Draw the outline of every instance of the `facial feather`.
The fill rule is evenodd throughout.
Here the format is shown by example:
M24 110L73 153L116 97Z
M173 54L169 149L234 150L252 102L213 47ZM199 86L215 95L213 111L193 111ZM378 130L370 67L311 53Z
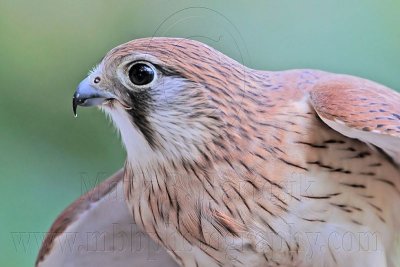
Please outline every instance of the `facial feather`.
M97 71L102 70L108 87L113 88L113 93L118 96L119 101L102 107L112 117L121 133L122 137L130 158L142 157L144 150L156 158L163 158L167 160L192 160L199 156L198 148L221 137L223 122L219 108L220 103L213 101L212 91L215 90L215 85L222 87L227 84L221 84L219 77L209 78L210 84L202 82L202 75L198 75L200 70L215 74L215 71L207 66L206 62L193 65L188 64L195 57L198 61L201 56L197 50L201 49L207 51L211 49L203 44L198 44L193 51L192 55L187 52L182 52L182 43L187 41L178 39L169 46L162 50L152 42L148 43L144 41L126 44L111 51L104 59ZM157 67L157 79L151 87L144 89L126 88L126 82L120 82L116 79L118 66L123 65L125 61L137 61L146 59ZM142 149L138 149L138 144L132 144L132 138L141 145ZM135 136L140 135L139 139L134 138L132 133L135 129ZM172 53L179 53L180 57L176 57ZM120 109L128 105L130 109ZM132 126L127 127L126 123ZM153 41L158 42L157 38ZM215 80L215 84L211 83Z

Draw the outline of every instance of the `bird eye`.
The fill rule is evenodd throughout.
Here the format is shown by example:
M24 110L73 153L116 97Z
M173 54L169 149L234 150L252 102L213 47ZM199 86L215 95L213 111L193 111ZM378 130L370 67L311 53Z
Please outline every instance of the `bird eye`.
M142 86L142 85L146 85L150 83L154 80L155 75L155 71L152 67L147 64L143 63L136 63L131 66L128 73L130 81L135 85Z
M101 81L101 78L100 77L96 77L94 80L94 83L97 84Z

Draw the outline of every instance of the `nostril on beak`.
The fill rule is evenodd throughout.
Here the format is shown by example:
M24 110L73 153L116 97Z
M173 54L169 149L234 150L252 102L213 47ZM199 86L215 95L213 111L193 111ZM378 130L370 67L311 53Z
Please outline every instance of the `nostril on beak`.
M95 88L89 83L88 78L86 78L79 84L73 96L72 103L73 112L75 117L77 117L77 107L80 106L84 106L86 107L91 106L95 106L100 105L107 100L116 98L114 96L114 95L109 92L108 92Z

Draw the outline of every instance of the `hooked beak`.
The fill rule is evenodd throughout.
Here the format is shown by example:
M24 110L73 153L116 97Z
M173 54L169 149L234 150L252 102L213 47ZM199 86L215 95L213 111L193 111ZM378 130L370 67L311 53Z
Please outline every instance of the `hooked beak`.
M114 99L116 97L112 93L98 89L92 86L89 81L89 78L86 78L79 84L73 96L72 102L72 106L75 117L77 117L77 105L86 107L99 105L105 102L105 101Z

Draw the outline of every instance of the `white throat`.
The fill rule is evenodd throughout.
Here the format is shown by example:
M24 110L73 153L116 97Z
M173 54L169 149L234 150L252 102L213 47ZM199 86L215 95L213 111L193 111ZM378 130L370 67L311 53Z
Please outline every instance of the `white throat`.
M150 162L154 160L156 155L144 137L134 125L130 119L125 109L121 105L117 104L111 109L107 107L103 108L106 113L110 116L116 127L119 131L124 145L127 153L127 161L138 165L145 166Z

